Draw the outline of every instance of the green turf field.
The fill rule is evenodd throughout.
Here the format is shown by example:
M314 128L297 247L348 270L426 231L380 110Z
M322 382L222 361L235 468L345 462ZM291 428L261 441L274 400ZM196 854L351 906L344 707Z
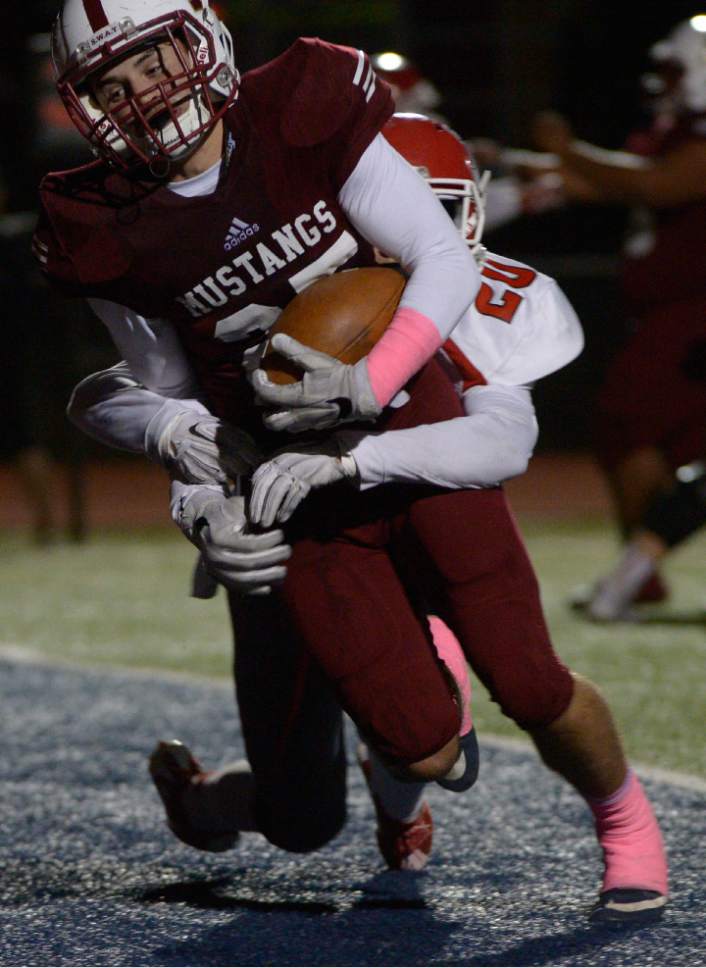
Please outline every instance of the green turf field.
M32 548L22 532L0 533L0 605L3 617L0 646L74 662L168 670L214 677L228 676L231 648L223 593L208 603L191 599L186 594L194 555L190 546L174 531L159 529L126 534L94 533L86 544ZM573 587L600 572L613 560L616 543L603 522L526 522L521 523L542 584L544 601L557 650L570 666L598 682L615 711L631 757L642 763L706 776L704 724L706 717L706 535L700 535L674 554L665 572L676 593L668 608L653 609L644 624L600 626L583 622L566 608L565 601ZM480 730L518 737L520 732L499 714L478 686L474 713Z

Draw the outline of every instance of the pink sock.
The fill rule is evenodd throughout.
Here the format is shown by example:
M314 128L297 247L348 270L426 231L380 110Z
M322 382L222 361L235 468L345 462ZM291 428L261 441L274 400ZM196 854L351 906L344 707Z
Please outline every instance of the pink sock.
M461 736L465 736L472 728L471 693L471 684L467 662L459 642L445 623L438 616L430 615L428 619L437 653L451 673L457 685L461 697L462 713L462 719L459 732Z
M633 888L657 891L665 896L668 891L668 876L666 856L660 830L648 800L636 775L629 769L626 779L617 792L605 799L586 798L595 818L597 836L604 853L605 870L602 891L618 888Z

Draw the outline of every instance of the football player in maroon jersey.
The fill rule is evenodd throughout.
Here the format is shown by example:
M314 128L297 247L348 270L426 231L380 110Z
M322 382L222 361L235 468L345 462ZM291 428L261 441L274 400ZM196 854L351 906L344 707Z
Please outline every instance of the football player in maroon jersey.
M367 359L319 381L319 395L295 413L274 413L272 427L287 429L289 419L321 426L344 415L350 420L375 418L434 351L471 300L478 270L443 211L378 133L393 108L387 87L377 81L364 52L302 39L276 60L240 79L234 63L231 38L206 1L197 5L185 0L66 0L52 34L59 91L74 121L100 159L94 165L45 178L34 251L52 283L88 298L143 385L173 396L200 390L219 417L229 416L271 447L243 365L288 301L313 280L343 267L374 264L374 243L398 255L409 276L394 323ZM308 532L354 532L361 518L378 553L363 564L359 544L320 543L306 538L284 545L281 533L243 534L242 498L211 493L178 496L180 522L194 540L209 550L209 565L240 592L250 587L253 558L271 579L283 577L282 561L294 553L281 596L287 612L254 598L230 598L238 633L237 682L247 751L257 775L258 828L289 849L309 849L329 839L340 827L345 810L340 700L382 753L424 778L443 777L459 759L459 711L454 691L389 562L381 532L389 509L359 503L347 523L336 506L318 508ZM427 368L382 419L399 425L461 413L450 384L433 368ZM411 681L417 680L414 710L398 685L390 696L402 653ZM302 765L286 746L308 734L304 755L317 769L302 787ZM398 615L385 636L364 627L370 615L390 609ZM341 625L337 573L358 618ZM317 664L303 654L303 642L324 667L332 686L325 686ZM364 681L371 670L387 690L370 688ZM156 780L163 790L162 759L153 765ZM431 710L422 722L415 713L419 704ZM359 571L364 581L358 588L348 578ZM336 657L330 644L349 642ZM252 449L240 452L241 471ZM273 755L273 735L284 736Z
M457 395L433 364L420 369L447 336L478 290L478 269L436 199L378 133L391 112L389 93L376 81L364 53L301 39L278 59L238 80L225 32L208 7L173 0L66 0L55 31L60 93L102 161L87 169L46 178L35 250L51 280L89 298L142 383L172 396L194 392L193 367L200 391L216 414L252 431L261 446L270 446L244 373L247 356L294 294L324 273L374 262L373 245L397 258L410 274L396 318L369 356L351 368L333 362L302 387L295 405L256 375L255 386L276 410L264 420L269 430L320 429L342 422L381 419L377 426L393 430L462 415ZM427 573L437 601L504 710L531 733L544 759L594 802L608 867L599 913L622 917L659 911L666 898L666 867L653 835L646 865L644 830L654 831L649 806L627 767L606 705L594 688L561 665L548 640L533 574L499 489L450 492L422 485L384 489L354 499L333 486L312 497L288 526L286 546L281 533L247 534L242 498L224 496L221 489L175 490L176 515L219 577L242 593L249 555L263 566L262 584L286 574L274 608L269 596L231 594L230 606L238 637L236 682L246 744L254 772L206 779L186 750L157 750L151 766L173 829L186 841L216 850L234 841L240 829L257 829L288 850L313 850L338 832L345 816L344 756L340 738L341 703L382 756L412 778L446 781L459 759L459 708L390 558L391 548L401 552L412 571ZM199 812L222 781L236 788L229 825Z
M598 398L594 437L597 454L610 482L619 529L626 540L638 526L654 496L671 487L676 468L701 458L706 449L706 384L689 376L689 360L696 346L703 344L706 312L706 22L705 14L677 24L666 38L650 49L655 71L645 79L653 116L652 126L629 136L624 152L611 152L578 140L565 118L550 113L541 115L534 124L537 147L558 157L567 196L581 201L629 205L634 212L622 259L622 290L630 334L609 367ZM633 603L663 600L668 593L657 572L652 572L636 592ZM592 592L574 603L583 608L604 583L600 581Z
M171 467L179 461L183 476L194 480L193 466L188 459L189 450L193 448L201 456L205 447L204 439L188 441L187 426L198 427L198 419L203 419L203 410L195 409L189 418L186 401L167 401L141 388L124 372L104 374L87 382L77 395L73 408L74 416L81 416L82 425L107 442L141 451L145 441L153 457ZM638 915L658 909L663 902L666 889L666 872L657 828L641 789L631 774L623 772L618 791L606 799L590 800L599 825L599 832L608 863L601 910L620 916ZM554 727L535 729L529 728L545 758L566 776L566 765L561 752L549 748L555 744L562 745L562 727L576 723L575 716L578 708L580 718L586 717L594 724L602 718L594 704L594 691L588 683L580 682L568 717L561 716L558 730ZM481 667L481 675L496 693L503 692L507 712L521 720L517 699L511 699L508 691L507 672L516 662L522 667L521 650L511 654L507 652L507 662L491 657L488 665L480 651L471 651L471 659ZM484 637L502 649L492 631L493 627L503 628L500 639L508 633L517 648L518 640L507 627L505 614L512 614L512 607L507 609L507 594L496 583L494 594L498 595L491 605L492 616L484 620ZM464 164L460 171L437 172L435 164L427 157L425 166L432 174L447 174L439 190L449 192L448 177L452 177L451 192L456 198L470 200L471 195L467 187L470 165ZM311 489L340 479L345 475L338 471L333 476L329 468L339 466L333 452L326 460L326 468L319 465L320 479L305 481L306 492L299 492L298 499ZM267 559L256 562L253 558L251 577L253 585L258 582L265 584L273 578L281 578L284 569L281 563L269 571ZM477 483L477 479L470 476L473 455L469 455L459 479L459 462L452 459L445 462L454 469L448 472L446 486L463 486L462 479L466 473L466 484ZM422 479L430 470L417 453L417 469L412 472L415 454L408 450L405 469L410 473L400 479L410 481ZM468 219L476 226L480 219L464 201L466 215L459 227L464 238L477 250L480 239L468 232ZM479 540L465 547L465 556L472 555L471 549L476 546L504 545L508 538L507 532L502 533L505 541L495 542L490 527ZM494 495L486 508L468 506L468 511L481 518L484 510L493 513L493 526L503 526L503 517L497 517L497 507L491 511L497 492L487 492ZM644 868L638 873L632 857L641 853L652 854L653 868L648 874ZM379 785L374 790L378 807L382 797L386 802L394 782L390 779L385 786L379 774ZM626 854L614 848L617 827L626 835L623 842L629 859L624 867ZM611 748L618 741L612 730L600 727L600 736ZM537 304L543 319L547 314L546 285L539 284L542 295ZM214 481L222 478L223 468L219 466L219 456L212 452L210 457L215 472ZM228 772L218 775L217 785L211 790L215 801L218 784L225 784L227 778L242 774ZM100 401L112 396L112 406L117 408L117 417L111 417ZM127 430L139 408L144 408L142 416L136 419L137 432L130 434ZM520 594L536 601L536 589L519 593L519 585L513 594ZM182 751L187 771L196 769L189 760L187 751ZM407 855L411 861L419 859L419 850L410 848ZM303 462L291 466L293 475L302 474ZM209 786L201 783L198 796L206 798ZM191 790L187 800L197 811L196 796ZM279 481L287 482L287 475L279 464ZM540 651L547 648L547 640L540 634L536 643L541 640ZM584 779L573 778L580 790L584 784ZM528 342L535 348L541 342L536 338ZM202 474L203 458L199 458L202 466L196 468L195 473ZM503 561L507 567L513 559L512 555ZM392 432L382 436L387 440L396 435ZM448 137L444 130L430 132ZM480 482L490 485L498 477ZM518 414L508 414L510 424ZM489 560L481 555L478 560L489 564ZM524 634L526 638L533 639L526 627ZM467 437L461 444L461 450L468 445ZM511 538L508 543L517 549L516 543ZM420 120L410 119L412 124L421 124ZM522 673L520 679L525 678L524 689L527 684L526 675ZM505 359L508 353L502 352L499 358ZM482 375L477 370L476 377L483 381ZM497 387L506 390L511 397L510 388ZM440 467L434 467L436 474L440 473ZM491 358L487 356L487 365L491 365ZM491 570L496 571L497 565L491 565ZM228 584L228 574L222 576ZM208 435L204 427L203 439ZM419 428L427 432L431 428ZM514 568L520 559L515 559ZM475 636L475 645L480 637Z

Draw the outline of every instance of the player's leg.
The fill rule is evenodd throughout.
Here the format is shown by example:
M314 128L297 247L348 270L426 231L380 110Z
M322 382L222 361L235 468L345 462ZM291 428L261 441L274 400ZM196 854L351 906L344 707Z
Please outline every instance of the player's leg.
M306 538L296 541L281 594L294 628L323 671L342 704L368 742L391 768L409 779L426 780L444 776L457 759L460 716L453 689L438 658L425 619L415 612L384 547L380 547L378 522L346 530L346 537L332 542Z
M636 617L631 605L642 585L656 570L660 562L670 550L685 540L706 523L706 463L697 462L678 469L673 487L652 502L642 520L640 529L635 533L613 571L600 582L587 608L587 615L598 621L632 620Z
M236 692L248 758L256 781L254 812L258 827L272 843L294 852L316 849L334 837L342 828L346 818L345 787L346 763L341 705L315 658L304 648L288 612L276 592L269 596L231 597L230 602L236 638L235 661Z
M274 596L228 596L236 642L235 657L236 691L248 759L211 772L204 771L186 748L176 743L159 744L149 763L153 779L166 809L168 824L176 835L185 842L203 850L223 850L235 844L239 831L259 831L279 847L298 852L319 848L338 833L346 820L345 785L346 768L341 708L316 664L303 652Z
M688 367L695 348L703 344L703 323L706 301L693 299L658 306L642 320L636 332L611 364L598 397L593 432L596 453L612 491L617 522L622 537L628 540L640 525L650 503L671 486L674 472L678 467L701 457L706 449L706 381ZM636 603L662 601L668 592L656 570L640 586L633 599ZM583 607L591 600L593 591L584 590L574 597L574 606Z
M638 919L658 915L666 902L668 891L668 869L662 836L650 804L638 779L626 762L619 736L607 704L595 686L587 680L575 676L574 690L570 703L562 715L546 726L528 730L544 762L570 782L584 797L595 818L597 836L604 855L604 872L601 895L592 915L598 919Z
M358 747L357 758L370 792L376 814L377 826L376 832L379 849L389 868L397 870L421 870L426 864L431 853L433 841L433 820L430 808L424 798L425 782L403 782L393 775L377 754L362 742Z
M672 471L664 455L656 446L643 446L629 452L617 463L606 470L607 475L616 504L616 511L621 532L625 536L629 536L639 524L649 504L659 492L665 489L672 476Z
M605 858L604 904L616 900L605 896L606 891L638 889L646 895L639 901L653 911L663 903L666 892L666 863L659 829L639 783L630 779L620 739L607 706L596 688L586 680L573 677L554 652L543 615L536 578L501 490L441 494L415 502L409 517L416 537L414 550L426 571L427 589L464 648L472 667L504 712L531 735L544 761L577 789L600 819L598 831Z
M389 866L394 869L419 870L425 866L431 853L433 838L433 819L428 805L424 799L426 783L400 780L372 749L361 743L358 749L358 760L371 793L377 816L377 839L382 854ZM458 640L438 616L429 616L429 624L437 654L448 670L461 712L460 739L462 747L468 747L473 727L471 708L471 685L468 665ZM453 790L462 778L466 790L474 783L478 770L478 754L477 743L473 734L473 756L464 754L460 769L456 770L458 763L453 766L458 778L439 780L443 787L450 783Z

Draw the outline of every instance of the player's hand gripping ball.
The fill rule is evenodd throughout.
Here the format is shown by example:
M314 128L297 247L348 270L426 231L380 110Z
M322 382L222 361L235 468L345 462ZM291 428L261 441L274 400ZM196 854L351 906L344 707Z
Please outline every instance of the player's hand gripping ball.
M332 275L311 285L288 304L273 328L259 369L254 372L252 381L260 402L270 411L263 421L271 429L293 432L330 427L337 423L373 419L380 413L380 407L371 390L364 359L384 332L395 314L406 280L398 270L380 267L350 270Z

